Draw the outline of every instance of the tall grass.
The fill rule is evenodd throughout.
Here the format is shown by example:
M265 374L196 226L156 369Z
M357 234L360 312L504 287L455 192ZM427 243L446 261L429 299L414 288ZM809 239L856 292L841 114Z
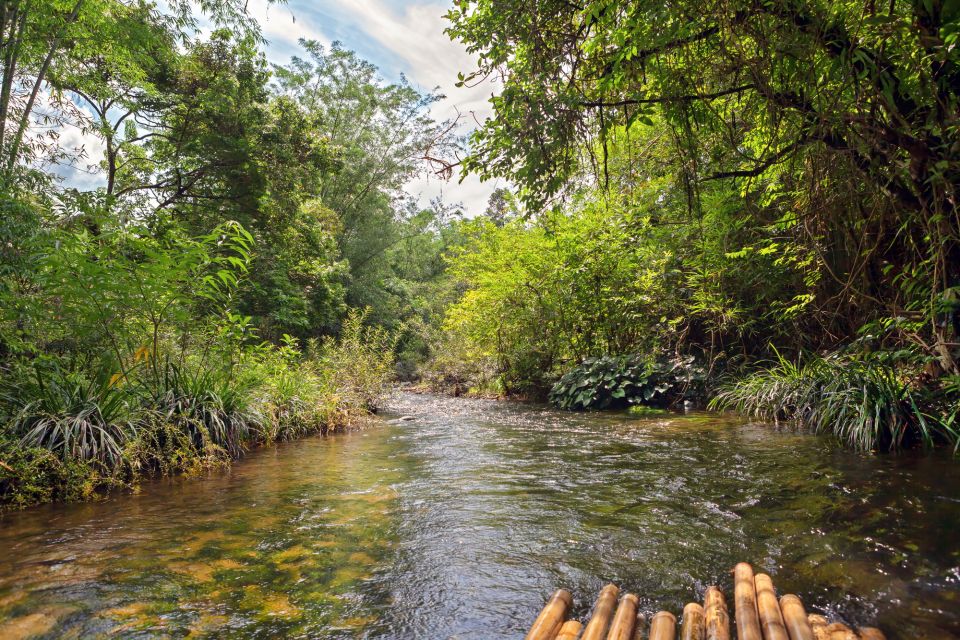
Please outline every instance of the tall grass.
M264 437L266 441L290 440L312 433L318 432L324 435L345 425L346 417L341 410L330 372L318 364L315 358L304 358L296 339L286 335L282 346L261 351L253 361L245 363L244 376L259 381L256 401L267 417Z
M166 421L179 426L182 430L190 434L194 445L199 452L212 445L222 448L231 457L239 457L253 434L260 432L264 426L264 419L250 399L252 385L244 384L233 378L229 369L217 366L203 366L191 367L168 362L163 368L155 385L149 387L152 408L156 409Z
M81 366L68 367L55 360L47 359L36 362L18 375L8 372L3 378L0 400L10 412L8 428L20 436L22 446L46 448L63 460L76 460L98 464L107 469L114 469L121 461L123 444L137 433L136 399L120 382L110 360L94 363L91 374Z
M306 356L292 338L280 347L266 344L244 348L237 357L187 355L176 360L165 358L162 363L142 355L132 359L137 365L122 372L114 359L79 361L68 367L62 359L24 360L0 371L0 502L22 505L60 497L86 497L99 486L134 483L145 474L191 471L225 464L255 444L337 430L378 407L393 372L393 336L384 330L364 326L362 312L349 315L341 340L330 339ZM77 486L60 489L48 484L71 483ZM59 467L46 458L53 455Z
M332 376L332 382L343 406L353 406L369 411L375 411L386 394L388 385L394 374L394 356L398 335L380 327L366 326L365 321L369 311L352 310L347 316L341 329L339 341L329 338L321 345L319 362Z
M960 438L955 416L935 411L929 393L919 392L892 366L873 359L835 354L825 357L812 357L796 363L780 357L768 367L722 387L711 402L711 408L730 409L769 420L794 420L820 433L832 433L857 450L865 451L882 449L893 450L919 443L929 447L939 443L959 444Z

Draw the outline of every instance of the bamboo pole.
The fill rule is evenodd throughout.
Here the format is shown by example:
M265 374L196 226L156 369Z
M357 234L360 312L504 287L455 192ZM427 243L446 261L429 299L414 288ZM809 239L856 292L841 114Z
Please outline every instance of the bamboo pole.
M661 611L654 615L650 623L649 636L648 640L674 640L676 633L676 618L672 613L665 611Z
M882 631L873 627L862 627L858 629L859 636L861 640L886 640L886 638Z
M840 622L836 622L828 625L826 629L829 635L829 640L858 640L856 634L846 625Z
M754 579L757 597L757 605L763 633L764 640L789 640L789 636L785 627L779 604L777 600L772 580L769 575L761 573L756 575Z
M620 590L613 584L608 584L601 591L592 611L591 617L583 633L582 640L603 640L606 636L617 599Z
M748 563L738 563L734 569L735 591L735 610L737 634L738 640L763 640L758 613L753 570Z
M572 595L567 591L562 589L555 592L543 609L526 635L524 640L554 640L560 629L572 604Z
M637 617L639 605L639 601L636 595L627 593L623 596L618 607L608 634L606 640L632 640L637 621Z
M706 589L704 600L705 624L705 640L730 640L729 621L729 615L722 591L715 586L711 586Z
M581 631L583 626L579 621L573 620L569 620L563 624L555 640L577 640Z
M791 640L814 640L814 635L810 625L804 608L802 602L798 596L790 594L780 597L780 607L783 617L785 625Z
M827 629L828 624L827 620L824 616L815 614L808 615L808 620L815 640L829 640L830 635Z
M705 618L705 613L703 607L697 603L689 603L684 607L680 634L681 640L704 640L706 631Z

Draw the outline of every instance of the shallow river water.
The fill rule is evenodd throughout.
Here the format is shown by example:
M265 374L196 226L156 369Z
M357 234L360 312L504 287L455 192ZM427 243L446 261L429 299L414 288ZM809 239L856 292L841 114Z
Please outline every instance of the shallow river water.
M550 592L563 585L577 595L575 615L587 615L591 599L608 580L640 595L642 609L680 611L685 602L700 599L707 584L721 584L730 600L733 564L742 559L771 574L780 592L798 593L810 609L855 624L876 623L891 639L960 637L960 465L943 456L861 456L842 450L828 439L710 414L639 420L616 414L567 414L534 405L399 394L381 420L365 430L327 438L316 437L253 452L226 473L203 479L177 479L145 485L139 495L117 495L101 503L37 508L0 517L0 637L104 637L507 638L520 638Z

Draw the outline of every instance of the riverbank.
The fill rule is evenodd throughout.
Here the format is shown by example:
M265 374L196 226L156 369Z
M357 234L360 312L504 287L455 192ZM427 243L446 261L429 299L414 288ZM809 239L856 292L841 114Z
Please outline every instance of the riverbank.
M422 388L454 396L527 399L533 398L567 410L631 409L639 412L675 409L706 408L733 412L771 422L793 422L815 433L831 434L850 449L863 452L889 452L898 450L948 448L960 454L960 377L931 378L919 367L894 367L882 353L868 354L833 353L825 356L807 355L794 362L781 356L772 361L750 360L736 369L715 371L692 356L662 356L658 358L641 354L589 358L562 373L537 372L538 383L524 393L509 393L503 380L507 374L494 375L495 367L473 367L474 378L459 375L435 362L427 363ZM477 369L486 373L476 376Z
M110 468L80 460L62 459L47 449L40 447L23 447L19 440L0 436L0 513L50 502L102 501L117 492L139 492L142 483L164 477L179 476L198 478L223 471L252 451L280 442L317 435L326 436L362 427L372 414L358 407L341 407L321 419L302 424L274 422L264 431L241 440L233 453L214 445L195 447L184 438L177 450L166 449L157 441L167 436L172 439L185 437L175 432L176 427L169 424L143 429L125 447L117 464Z
M95 375L84 369L67 370L57 363L42 365L40 359L18 369L0 371L5 392L0 394L0 511L49 502L69 502L99 499L114 491L134 491L145 479L176 475L197 476L228 467L250 450L266 444L343 431L358 423L377 409L387 392L393 364L392 338L384 330L364 326L362 315L354 314L345 323L341 337L303 352L293 340L279 348L267 344L243 348L226 361L190 358L158 365L154 352L140 357L139 366L120 373Z

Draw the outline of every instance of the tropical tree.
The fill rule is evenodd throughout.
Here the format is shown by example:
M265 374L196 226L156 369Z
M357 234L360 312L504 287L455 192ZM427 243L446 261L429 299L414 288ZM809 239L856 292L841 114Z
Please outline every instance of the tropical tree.
M854 334L851 325L877 320L876 328L920 348L940 369L957 373L957 292L960 285L960 225L955 206L960 165L957 140L960 9L954 3L916 0L885 4L817 1L680 3L539 0L534 2L464 1L450 11L450 32L480 58L479 68L463 78L464 83L495 76L504 88L493 100L495 116L476 132L467 169L485 176L510 176L533 205L570 191L583 167L590 166L601 185L610 181L608 146L611 131L662 115L680 163L676 178L687 193L691 217L700 217L709 184L732 181L747 198L761 204L759 225L774 207L823 264L824 276L836 284L815 306L824 326L840 329L847 340ZM834 314L858 320L835 325L828 317Z
M337 153L338 170L324 179L317 196L339 219L338 243L342 257L349 264L350 276L347 286L347 301L351 306L373 308L373 318L382 321L386 318L379 311L390 305L392 296L385 283L390 279L389 250L402 241L404 218L411 208L405 188L411 180L435 168L442 171L457 145L452 123L437 123L430 115L430 106L443 97L436 93L422 93L403 80L396 84L386 83L379 76L376 67L336 44L327 52L318 42L305 40L301 42L308 57L295 57L288 66L276 68L276 84L282 95L289 96L316 118L319 132Z

